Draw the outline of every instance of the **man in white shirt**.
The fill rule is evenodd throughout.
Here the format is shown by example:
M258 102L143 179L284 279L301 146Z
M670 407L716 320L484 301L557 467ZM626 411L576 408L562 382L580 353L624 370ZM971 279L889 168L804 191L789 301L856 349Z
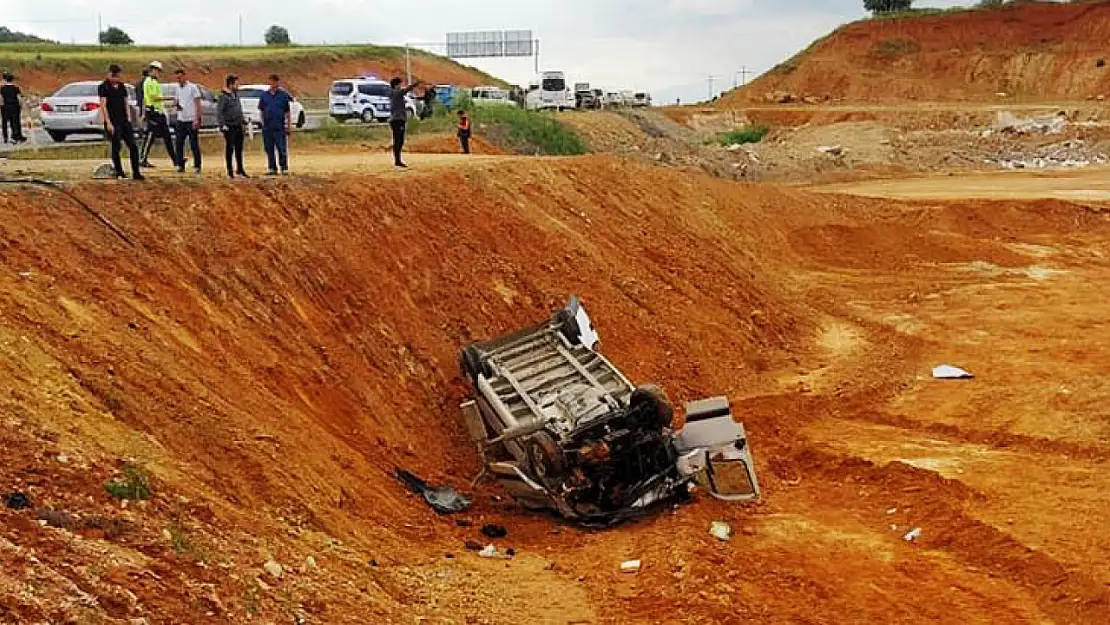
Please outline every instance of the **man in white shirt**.
M177 172L184 172L185 158L184 149L186 138L188 138L194 162L194 169L197 175L201 173L202 160L198 132L201 126L202 116L201 91L196 85L187 80L185 70L179 67L175 72L178 87L175 95L174 108L176 112L176 120L174 126L176 138L176 153L179 157Z

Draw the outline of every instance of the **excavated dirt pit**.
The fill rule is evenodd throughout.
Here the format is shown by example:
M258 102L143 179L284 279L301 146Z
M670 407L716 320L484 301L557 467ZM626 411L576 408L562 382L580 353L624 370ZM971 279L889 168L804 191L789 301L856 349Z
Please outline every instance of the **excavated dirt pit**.
M0 188L0 451L0 494L25 493L29 508L0 508L0 623L553 623L1103 623L1110 612L1110 416L1105 405L1110 339L1103 294L1110 286L1110 217L1096 209L1063 200L909 201L740 184L610 157L555 160L493 158L392 176L364 173L241 184L158 182L142 187L84 184L72 190L129 236L130 245L62 196L39 189ZM435 515L390 476L396 465L464 488L479 469L456 408L466 392L454 365L458 347L543 318L571 293L583 297L602 335L602 349L633 381L657 381L678 401L726 393L749 430L766 496L758 506L733 506L697 496L695 503L605 532L586 531L516 508L489 482L474 490L476 506L456 519ZM483 560L463 546L488 521L506 526L514 560ZM127 465L149 473L150 499L120 504L104 488ZM931 368L948 362L976 373L974 381L933 381ZM733 540L720 543L707 532L714 519L732 524ZM621 574L619 564L642 559L639 574Z

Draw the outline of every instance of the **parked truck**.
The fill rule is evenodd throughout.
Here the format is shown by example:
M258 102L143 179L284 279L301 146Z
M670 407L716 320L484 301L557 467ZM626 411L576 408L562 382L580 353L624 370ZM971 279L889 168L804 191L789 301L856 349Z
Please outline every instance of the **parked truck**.
M590 83L575 83L574 95L575 97L576 108L580 110L588 110L601 108L601 103L594 91L591 88Z
M482 458L485 475L491 475L526 509L553 511L570 520L590 525L607 526L643 514L662 503L687 498L691 484L698 483L714 496L732 502L758 499L760 492L744 428L733 419L727 398L717 397L686 404L684 427L675 430L672 405L662 390L652 385L634 386L597 348L600 339L579 299L571 298L569 305L541 323L495 339L466 347L460 354L460 369L473 394L461 407L466 427Z

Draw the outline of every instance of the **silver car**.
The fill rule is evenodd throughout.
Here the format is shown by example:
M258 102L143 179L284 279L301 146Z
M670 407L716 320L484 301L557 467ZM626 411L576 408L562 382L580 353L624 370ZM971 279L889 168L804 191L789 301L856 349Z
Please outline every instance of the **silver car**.
M201 129L213 129L218 127L217 104L217 95L203 85L197 84L201 94L202 121ZM176 121L177 112L172 105L179 86L175 83L162 83L161 88L166 105L166 110L171 129Z
M43 100L40 105L40 117L44 128L52 140L60 142L65 140L69 135L80 134L106 134L100 119L99 85L102 81L83 81L68 84L51 96ZM137 117L138 111L134 87L126 84L130 104Z

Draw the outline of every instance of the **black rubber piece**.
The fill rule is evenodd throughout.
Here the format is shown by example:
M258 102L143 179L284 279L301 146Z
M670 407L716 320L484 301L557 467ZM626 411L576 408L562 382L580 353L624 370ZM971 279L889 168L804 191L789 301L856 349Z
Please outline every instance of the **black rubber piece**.
M634 390L629 400L630 411L637 413L646 427L662 429L672 425L674 414L673 407L662 389L654 385L643 385Z
M559 325L559 330L566 338L570 344L575 346L581 344L580 330L577 321L570 311L564 309L557 313L556 321Z

